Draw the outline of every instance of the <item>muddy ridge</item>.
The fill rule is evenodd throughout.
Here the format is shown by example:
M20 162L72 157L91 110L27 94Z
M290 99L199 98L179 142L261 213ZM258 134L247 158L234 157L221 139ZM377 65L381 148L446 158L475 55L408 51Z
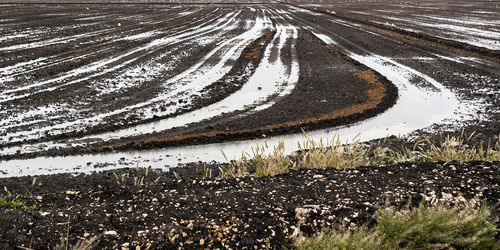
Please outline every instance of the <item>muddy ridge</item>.
M322 62L314 64L315 73L305 78L305 74L301 74L297 89L289 96L269 109L228 123L220 122L221 118L213 119L218 121L216 125L208 125L209 132L203 132L211 120L202 122L203 129L196 129L200 133L177 135L166 137L148 139L140 142L131 142L124 145L99 147L98 152L115 151L121 151L133 149L148 149L168 146L202 144L233 140L245 139L289 133L297 133L303 130L311 130L348 124L374 116L391 107L397 101L397 88L384 77L369 69L354 73L355 77L363 83L356 90L350 89L343 91L339 89L344 82L340 81L338 86L326 87L332 79L319 79L309 78L321 73L323 69L318 65ZM308 32L304 31L301 40L313 44L314 54L299 43L299 63L303 65L311 61L310 57L315 57L316 53L331 53L330 57L341 55L339 59L353 63L352 59L328 46ZM324 97L328 97L327 101L335 101L346 107L329 111L328 105L313 106ZM305 106L311 105L308 111L307 118L297 116L298 111L295 103L302 100L309 103L300 103ZM309 84L314 81L313 89L308 89L309 93L304 93L300 88L301 84ZM351 93L363 93L364 89L364 96L359 96L357 101ZM275 112L280 114L280 121L275 121L276 117L272 117ZM325 88L318 87L319 81L325 81ZM248 128L237 130L231 129L227 132L227 128ZM356 68L364 69L360 65L354 64ZM315 111L319 116L311 116ZM352 105L352 101L360 103ZM183 131L175 131L176 135ZM329 67L328 63L322 67ZM196 128L196 124L190 126ZM217 127L222 130L217 131Z

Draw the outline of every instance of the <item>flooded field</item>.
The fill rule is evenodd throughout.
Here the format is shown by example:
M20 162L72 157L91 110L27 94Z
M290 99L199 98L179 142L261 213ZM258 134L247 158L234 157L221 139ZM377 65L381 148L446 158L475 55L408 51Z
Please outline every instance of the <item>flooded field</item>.
M374 249L447 247L454 249L495 248L498 244L500 139L500 1L444 0L403 1L399 0L299 0L242 2L231 0L200 1L138 0L128 4L118 0L60 1L24 0L18 4L0 0L0 249L299 249L301 240L320 235L325 247L362 245ZM385 232L401 227L401 222L409 227L396 237Z
M302 128L312 139L329 138L338 133L344 141L357 137L366 141L393 135L412 135L459 126L491 136L498 136L500 88L500 10L482 5L454 7L446 1L440 4L431 2L422 5L392 4L365 5L300 3L284 4L165 4L161 5L51 4L39 5L3 4L0 21L0 177L71 172L86 172L139 165L168 169L182 163L202 161L224 161L221 149L233 160L258 142L274 145L284 139L288 151L296 150L297 141L303 141Z

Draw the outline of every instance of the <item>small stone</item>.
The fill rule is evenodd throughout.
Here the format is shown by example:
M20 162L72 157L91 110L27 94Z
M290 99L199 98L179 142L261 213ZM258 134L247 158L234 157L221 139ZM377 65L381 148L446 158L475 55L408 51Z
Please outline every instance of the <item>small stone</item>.
M200 245L204 245L205 242L204 239L200 239L199 244Z
M121 247L123 249L121 250L125 250L129 249L129 245L131 245L127 242L125 243L123 243Z
M291 227L292 232L293 230L292 237L297 237L300 233L300 229L298 227L292 226Z
M171 239L170 237L170 241L173 245L174 244L179 235L177 235L173 236Z
M111 231L105 231L104 234L107 235L116 236L117 234L117 232L113 230L109 230Z

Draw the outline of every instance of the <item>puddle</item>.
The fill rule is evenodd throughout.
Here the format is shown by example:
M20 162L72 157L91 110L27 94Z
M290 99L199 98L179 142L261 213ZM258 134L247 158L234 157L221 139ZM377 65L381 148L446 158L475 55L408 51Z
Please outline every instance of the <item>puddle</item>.
M121 68L131 63L140 58L141 57L135 57L119 65L104 70L102 69L117 61L138 52L144 51L161 46L174 43L178 43L201 35L224 27L230 24L238 13L230 13L219 19L214 23L210 25L202 24L184 31L179 34L154 40L144 46L138 48L110 59L105 59L91 64L81 68L76 69L56 78L32 84L19 88L13 90L5 91L0 95L2 99L0 103L25 97L33 94L34 93L15 95L10 94L28 90L50 84L66 80L66 79L88 73L98 72L85 77L79 77L78 79L33 92L38 93L46 91L52 91L68 85L84 81L104 74L117 68Z
M463 26L459 25L444 23L429 23L430 19L426 17L422 20L411 20L404 18L400 18L389 16L382 16L386 19L413 25L415 29L421 29L421 27L428 27L434 29L432 35L445 39L449 39L469 44L494 50L500 50L500 45L499 40L500 36L500 32L490 30L481 28ZM447 18L443 18L441 19L448 20ZM451 18L450 22L454 20ZM478 25L482 23L475 23Z

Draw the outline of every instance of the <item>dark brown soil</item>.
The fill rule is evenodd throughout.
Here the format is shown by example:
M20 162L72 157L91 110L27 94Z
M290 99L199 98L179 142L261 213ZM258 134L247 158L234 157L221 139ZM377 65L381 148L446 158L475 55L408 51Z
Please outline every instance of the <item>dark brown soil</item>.
M246 248L277 248L290 243L293 233L308 236L339 224L348 227L372 224L374 212L388 201L394 206L402 206L409 203L412 208L424 199L438 201L451 202L454 198L467 199L478 198L490 206L495 217L499 215L498 205L500 201L499 163L473 162L469 163L449 163L405 164L380 167L363 167L345 170L300 170L273 177L229 179L204 178L208 172L203 170L203 165L193 165L167 172L150 171L145 180L151 183L159 177L159 181L147 187L134 186L132 176L137 175L135 169L121 170L116 173L125 176L126 185L118 185L112 172L106 172L75 176L66 175L38 176L33 187L31 177L0 179L0 186L5 186L10 192L22 194L29 192L33 198L23 198L29 205L36 204L37 209L26 211L0 208L0 244L3 249L26 247L37 249L52 248L68 235L70 244L98 235L100 240L97 248L114 249L122 247L182 248L217 247ZM142 168L139 175L145 176ZM6 193L2 191L2 197L6 198ZM214 166L213 176L217 174ZM176 178L173 171L181 178Z
M165 31L169 34L175 34L183 31L181 27L212 23L216 19L210 19L226 14L231 9L220 8L219 12L214 12L214 8L186 7L180 10L169 8L161 9L167 13L160 13L153 11L154 6L144 6L137 8L126 6L119 8L97 5L93 6L65 5L61 12L67 16L54 20L50 18L50 24L46 24L42 21L36 22L47 12L52 13L54 6L36 15L32 12L36 5L20 5L18 14L19 24L13 24L12 30L22 30L26 27L34 27L33 23L43 27L47 26L56 28L61 23L73 23L80 26L82 21L76 22L71 17L84 8L93 9L89 16L113 16L120 12L123 17L138 15L152 24L140 25L135 21L116 20L112 18L99 22L99 28L103 30L110 29L95 36L85 36L78 40L65 43L52 45L53 49L45 47L22 50L16 53L0 52L5 61L9 65L22 61L44 57L55 54L53 66L36 68L31 76L23 76L27 79L18 78L12 83L7 85L12 88L28 84L35 79L45 79L45 72L53 72L57 74L68 72L76 67L110 57L144 44L158 37L154 36L138 41L124 41L119 39L102 41L97 37L113 34L119 34L125 37L149 31ZM220 38L203 47L192 45L188 42L177 46L165 46L152 49L144 53L136 53L116 61L113 65L121 63L131 58L139 58L135 65L146 62L160 52L183 53L189 52L187 57L178 59L175 68L162 73L161 77L141 84L129 89L119 95L115 93L95 98L96 88L87 81L69 85L54 91L44 92L22 99L15 100L2 105L1 109L10 109L10 112L25 112L33 107L41 106L51 103L68 103L77 109L90 109L91 111L78 114L80 119L87 117L91 117L97 113L121 107L146 100L154 96L159 90L159 82L176 74L188 68L214 47L224 38ZM126 117L115 116L103 122L99 128L91 127L86 131L80 131L53 136L49 133L38 141L47 141L103 131L114 130L142 120L136 115ZM83 26L83 28L72 29L75 34L93 32L94 26ZM122 71L97 76L97 80L119 76ZM174 18L173 14L177 11L193 11L193 14ZM48 125L62 120L45 121L38 125ZM56 35L48 33L38 39L48 39ZM239 33L240 29L236 28L227 34L228 36ZM80 62L71 59L82 55L86 55ZM161 63L167 63L171 58L165 58ZM4 145L15 145L15 143L3 142ZM75 119L70 117L65 117L61 120ZM30 126L19 129L31 130ZM200 14L203 18L193 18ZM16 43L25 43L29 41L20 41Z
M76 176L66 175L37 176L33 186L33 177L0 178L0 198L11 200L16 196L37 208L27 211L0 207L0 249L26 248L51 249L67 236L70 244L95 236L99 237L97 249L140 248L279 248L289 245L295 234L309 236L337 225L349 228L361 225L373 225L373 213L387 201L396 206L408 204L413 207L423 200L480 199L492 208L494 216L498 217L500 200L499 177L500 163L477 162L465 163L445 163L405 164L344 170L300 170L278 176L261 178L217 179L219 164L194 163L168 172L150 171L146 177L144 170L127 169ZM467 133L478 132L482 141L496 140L500 132L500 67L497 51L487 50L445 39L437 39L434 33L416 33L373 22L384 21L376 16L372 19L349 11L363 11L390 6L387 2L348 4L346 0L335 7L313 8L329 15L320 16L302 12L294 12L288 21L300 27L297 48L301 78L290 96L275 99L276 104L268 109L235 119L240 113L228 114L184 128L178 128L142 136L95 144L89 147L57 149L25 155L1 155L0 159L84 153L101 150L125 150L205 143L273 135L347 124L374 116L389 108L397 98L397 90L383 77L350 59L342 48L361 54L373 53L393 58L432 57L437 54L453 57L469 56L479 60L466 65L438 58L430 62L416 61L403 63L437 80L466 100L483 100L485 119L472 120L462 125ZM191 27L212 22L218 17L235 10L241 10L242 19L255 15L243 5L222 4L218 5L159 5L35 5L21 4L2 7L0 18L7 34L36 27L47 29L44 33L23 38L0 41L2 47L98 31L102 33L48 46L9 52L0 52L0 67L54 55L52 66L40 66L8 83L1 83L3 88L13 89L41 79L49 79L84 65L125 52L158 37L152 36L140 41L99 39L114 34L126 37L149 31L165 31L170 35L183 30L184 25ZM2 104L0 109L10 111L4 115L27 112L33 107L60 101L88 111L76 118L91 117L101 112L127 106L149 99L161 90L160 82L188 68L226 37L222 36L203 46L193 46L188 42L174 46L157 47L146 53L137 53L121 59L109 67L138 56L137 66L150 60L158 53L171 50L174 55L189 51L174 67L161 73L161 77L141 83L118 96L112 94L94 98L96 90L85 81L67 87ZM241 57L233 63L231 71L219 81L209 86L190 108L179 111L184 112L208 105L238 90L246 79L233 81L249 64L258 65L273 33L269 32L248 45ZM38 142L57 140L121 128L164 118L142 119L140 114L115 116L93 127L60 135L45 134ZM317 29L335 38L339 45L333 49L314 37L310 29ZM440 137L435 131L450 128L437 125L432 130L416 131L412 136ZM82 9L87 9L86 16L105 16L97 25L90 19L79 20L73 17L82 14ZM149 186L134 186L133 176L144 177ZM241 22L238 27L224 34L231 37L242 32L244 26ZM399 139L390 136L386 143L394 148L401 146ZM273 10L288 10L289 5L274 4L266 6ZM119 77L123 70L103 75L98 79ZM332 23L332 18L348 21L349 26ZM117 184L114 173L124 177L125 184ZM290 62L292 56L283 52L282 60ZM181 11L192 12L184 16L175 16ZM478 4L480 11L487 10L484 3ZM16 144L2 141L1 147ZM158 63L167 63L171 58L167 57ZM86 54L82 59L68 60ZM455 8L452 15L461 12ZM29 131L31 124L22 129ZM287 43L284 50L292 45Z
M296 21L308 24L331 36L342 46L360 54L371 53L390 57L433 78L454 92L462 100L473 100L473 102L481 102L485 109L476 111L482 118L466 121L458 126L459 130L464 129L465 133L470 134L474 132L479 134L479 141L486 143L490 140L497 140L500 133L500 84L500 64L496 55L498 51L481 52L466 44L458 46L454 43L413 35L400 29L384 27L369 21L381 18L375 13L370 16L355 14L350 11L362 11L370 13L375 9L379 9L391 11L394 6L404 9L398 15L422 14L418 6L408 6L398 1L361 1L357 2L345 1L338 1L313 7L303 3L300 7L306 9L312 9L320 13L330 12L323 16L313 16L303 13L296 13ZM422 1L428 5L443 5L440 9L421 10L427 15L456 17L465 14L469 15L475 11L486 11L491 8L492 3L484 2L477 2L471 6L469 2L443 0L445 1ZM461 63L438 58L431 61L408 61L396 59L401 57L406 58L413 56L428 56L433 57L437 54L453 58L470 57L478 58L481 62L472 62ZM435 131L453 131L453 126L436 124L430 128L415 131L409 138L425 136L439 142L439 134ZM331 17L343 21L347 21L347 25L333 25ZM498 20L498 14L483 18L491 21ZM440 30L427 28L430 34ZM400 143L396 137L392 137L396 145ZM359 26L349 27L351 23ZM310 5L316 2L311 0ZM296 4L300 3L290 1Z
M67 236L70 244L95 236L99 237L97 249L140 248L279 248L289 245L295 234L309 236L337 225L349 228L361 225L372 225L374 212L387 201L396 206L415 206L424 199L450 202L453 198L466 199L478 198L491 207L495 217L499 215L500 194L499 163L478 162L464 163L445 163L405 164L344 170L300 170L273 177L228 179L217 179L219 164L194 163L168 172L150 171L145 179L149 186L133 186L133 176L145 176L144 170L126 169L116 171L117 176L124 176L125 184L117 184L113 171L74 176L68 175L37 176L33 186L33 177L0 178L0 185L10 192L0 191L0 198L10 200L20 193L19 199L37 207L28 211L0 207L0 249L26 248L51 249ZM417 61L403 63L437 80L466 100L483 100L485 119L472 120L462 125L467 133L480 132L480 140L496 139L500 132L500 68L497 51L486 50L445 39L436 39L435 34L410 32L372 22L385 20L352 13L390 6L387 2L348 4L346 0L335 7L314 8L319 11L338 11L324 16L293 12L290 22L301 27L297 47L300 69L300 80L291 95L280 99L271 108L237 119L237 114L229 114L185 128L181 128L79 148L59 149L27 155L1 155L2 159L94 152L101 146L106 150L126 150L203 143L273 135L347 124L374 116L390 107L397 98L397 91L386 79L351 60L342 47L360 54L373 53L393 58L432 57L437 54L453 57L469 56L480 60L468 64L458 63L438 58L429 62ZM7 29L20 30L36 27L47 27L47 33L17 39L0 41L1 47L45 40L55 35L68 36L108 29L102 33L69 42L14 52L0 52L0 67L57 54L52 66L36 68L4 86L13 89L40 79L48 79L86 64L116 55L152 40L154 36L141 41L98 40L110 34L130 36L149 31L162 30L173 34L186 24L193 26L238 9L244 16L252 17L253 13L241 5L187 5L178 10L165 5L24 5L2 6L1 18ZM186 69L222 41L223 37L203 46L192 46L188 43L157 48L146 53L121 59L116 64L138 56L137 65L146 62L158 52L170 50L175 54L189 49L189 55L178 62L175 68L161 73L162 77L140 84L117 97L113 94L94 99L95 90L83 82L58 90L2 104L1 109L10 110L11 114L26 112L33 106L59 101L70 103L82 109L92 108L84 117L147 100L160 90L158 83ZM244 81L231 81L250 63L257 65L262 57L263 45L269 43L271 32L249 44L240 58L232 64L232 71L221 80L208 87L191 108L195 109L216 101L239 89ZM123 117L117 116L86 130L59 135L46 135L37 141L64 140L68 138L126 127L149 121L137 115ZM338 48L329 47L310 33L311 27L336 38ZM432 140L440 137L435 131L450 128L437 125L430 130L417 131L411 136L429 136ZM73 19L88 7L87 16L106 16L97 26L90 20ZM389 137L386 144L395 148L402 144L396 137ZM353 27L332 23L332 17L358 25ZM194 11L188 15L169 20L179 11ZM75 28L59 30L61 23L76 24ZM288 5L272 4L269 8L288 10ZM122 71L102 75L102 79L117 77ZM243 30L242 24L226 36L238 34ZM86 59L65 61L88 53ZM285 61L290 60L290 54L281 54ZM133 16L140 19L117 19ZM461 13L456 7L451 13ZM2 142L2 148L10 142Z
M292 5L311 10L355 23L363 24L384 30L386 32L395 32L391 35L403 36L409 39L420 39L434 43L445 45L484 56L496 60L500 60L500 51L470 44L446 38L450 36L438 28L431 28L409 22L398 21L397 18L406 18L412 15L435 15L438 11L441 18L455 18L463 13L469 15L475 11L488 11L491 7L498 8L491 3L486 2L473 5L470 10L463 10L464 5L469 5L469 1L442 1L439 3L432 1L422 1L421 6L417 5L412 5L406 6L395 1L380 1L376 3L369 1L361 1L350 6L346 1L339 1L338 5L334 3L311 7L307 4L303 4L293 1L289 1ZM499 21L500 15L491 15L491 17L481 17L486 21ZM373 10L385 10L386 15ZM401 13L395 9L404 9ZM441 6L439 9L434 6Z

